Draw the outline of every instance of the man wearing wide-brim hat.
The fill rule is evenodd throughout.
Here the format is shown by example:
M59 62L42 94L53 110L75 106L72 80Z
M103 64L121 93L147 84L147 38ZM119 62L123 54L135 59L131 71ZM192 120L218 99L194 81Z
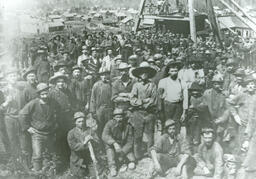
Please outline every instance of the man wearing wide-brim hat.
M127 63L123 62L119 64L118 70L120 71L120 75L112 84L112 99L115 104L115 107L121 108L125 110L127 110L130 106L130 93L134 84L135 80L132 80L129 75L129 71L130 67Z
M134 84L131 92L130 99L130 103L134 111L130 120L130 121L134 128L135 132L135 140L134 147L135 157L140 158L142 154L141 148L143 140L142 137L144 132L145 136L145 140L143 141L147 143L147 150L152 146L154 142L153 138L154 130L154 126L155 114L157 98L157 89L156 85L149 80L156 74L156 70L151 67L147 62L142 62L139 67L135 68L131 73L140 80Z
M57 150L58 154L62 157L61 160L63 162L63 166L68 164L69 154L69 148L67 144L66 139L68 131L72 128L73 125L72 120L73 112L75 109L76 105L72 95L70 91L67 87L67 80L68 80L67 76L60 72L56 72L50 79L49 82L54 85L51 89L50 92L50 97L54 100L55 100L57 105L60 110L57 116L57 121L59 126L59 130L57 134Z
M32 157L33 170L38 171L42 169L43 153L45 151L52 154L55 153L54 146L54 140L53 136L55 135L56 131L57 121L56 117L57 113L57 107L56 103L49 98L49 86L45 83L39 83L36 90L38 97L32 100L27 104L24 107L20 112L20 121L22 134L28 132L32 139L32 148L33 152Z

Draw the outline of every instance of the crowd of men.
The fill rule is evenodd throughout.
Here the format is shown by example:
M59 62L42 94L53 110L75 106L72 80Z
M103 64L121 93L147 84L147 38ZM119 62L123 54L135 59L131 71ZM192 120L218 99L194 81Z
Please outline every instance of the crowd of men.
M256 114L255 75L254 71L242 67L243 58L239 54L240 38L229 36L225 38L224 48L217 44L213 35L198 39L197 45L193 43L189 36L169 32L163 33L147 30L134 33L88 32L84 30L81 34L57 35L49 39L43 38L32 40L30 44L23 48L14 48L15 53L14 64L20 68L12 68L5 71L1 96L1 140L11 160L16 160L26 155L28 168L36 172L50 169L44 165L55 158L60 161L56 168L58 174L70 168L71 177L78 178L93 177L101 173L100 156L106 156L110 175L114 177L127 170L134 170L139 161L145 157L152 157L152 168L149 173L153 178L158 175L165 176L171 167L174 174L186 178L198 177L220 179L225 177L229 179L237 176L242 168L245 178L254 178L255 167L253 163L256 159L254 150L255 140Z

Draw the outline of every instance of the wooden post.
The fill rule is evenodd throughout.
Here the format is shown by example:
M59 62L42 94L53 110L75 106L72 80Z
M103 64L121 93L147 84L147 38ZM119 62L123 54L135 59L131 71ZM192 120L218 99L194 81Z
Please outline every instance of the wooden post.
M190 31L191 39L195 42L193 43L197 44L196 29L195 19L194 8L194 0L188 0L189 15L190 25Z
M139 28L140 24L144 9L146 1L147 0L141 0L139 11L138 18L135 24L135 28L134 31L137 32Z

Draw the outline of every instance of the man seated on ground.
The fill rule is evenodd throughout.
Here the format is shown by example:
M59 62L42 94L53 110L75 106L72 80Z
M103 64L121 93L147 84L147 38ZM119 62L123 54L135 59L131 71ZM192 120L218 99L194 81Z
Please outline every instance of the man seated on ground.
M161 136L156 142L154 146L152 148L151 153L154 165L155 171L154 169L152 177L158 174L161 175L165 175L167 171L171 168L175 167L174 171L176 176L181 176L185 179L191 177L191 175L195 166L195 162L193 158L190 156L191 154L189 147L189 145L187 141L179 135L177 133L177 124L174 120L170 119L168 119L165 123L165 127L166 133Z
M123 109L120 109L116 108L113 113L114 116L113 119L107 122L104 128L102 136L102 140L104 141L107 155L108 163L110 171L111 176L116 176L117 174L117 165L121 165L120 172L122 172L126 171L127 167L127 162L128 164L128 168L131 170L135 169L135 158L132 150L133 148L133 138L134 134L132 126L128 123L124 116L124 112Z
M69 131L67 138L68 143L71 150L70 163L70 172L74 179L78 179L83 178L86 176L95 176L95 171L93 167L93 163L89 149L88 144L91 141L98 142L99 140L96 134L93 129L87 126L84 113L80 112L76 112L74 115L75 125L76 125L73 129Z
M201 131L202 139L202 143L199 145L197 154L195 154L195 157L197 161L197 167L194 172L199 177L194 177L194 179L221 179L223 175L223 169L224 171L223 164L223 152L222 148L219 143L215 141L215 130L213 125L209 122L205 122L202 126Z

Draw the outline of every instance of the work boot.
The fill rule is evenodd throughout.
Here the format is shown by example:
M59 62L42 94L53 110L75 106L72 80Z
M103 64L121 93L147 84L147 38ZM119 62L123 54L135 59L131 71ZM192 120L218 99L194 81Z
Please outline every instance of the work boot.
M117 172L116 167L111 167L110 170L110 175L113 177L117 176Z

